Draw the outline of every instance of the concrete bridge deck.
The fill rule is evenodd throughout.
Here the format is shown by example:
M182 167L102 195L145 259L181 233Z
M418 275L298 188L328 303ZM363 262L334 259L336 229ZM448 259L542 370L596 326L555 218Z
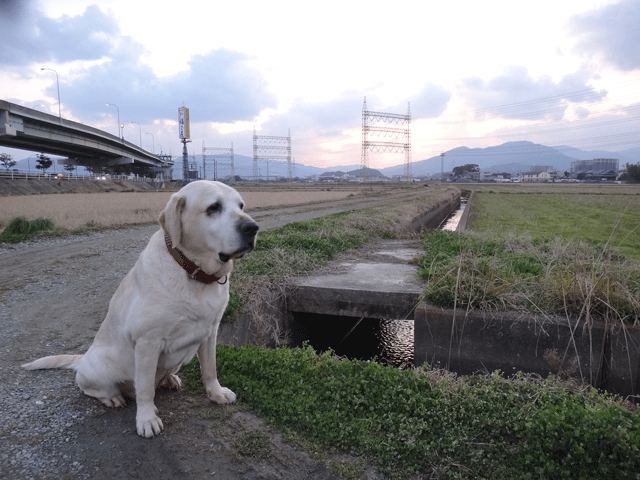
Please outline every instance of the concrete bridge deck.
M0 145L13 148L40 152L67 157L73 165L115 167L128 164L133 168L157 168L168 167L173 162L164 162L162 158L116 136L89 126L6 101L0 99Z

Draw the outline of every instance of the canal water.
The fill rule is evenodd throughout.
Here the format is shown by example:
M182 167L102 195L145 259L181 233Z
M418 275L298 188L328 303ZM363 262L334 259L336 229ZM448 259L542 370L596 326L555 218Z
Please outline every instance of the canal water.
M411 368L413 364L414 334L414 320L360 318L304 313L293 313L294 319L291 326L293 346L301 346L306 342L317 351L333 350L336 355L353 359L372 360L401 369ZM468 198L463 197L459 208L443 221L440 228L453 231L457 228Z
M352 359L373 360L402 369L413 366L413 320L387 320L302 313L296 313L292 326L294 346L302 346L305 341L317 351L333 350L336 355Z
M442 230L455 231L457 228L465 209L468 200L468 196L462 196L461 199L459 208L455 211L448 217L445 219L444 223L441 228Z

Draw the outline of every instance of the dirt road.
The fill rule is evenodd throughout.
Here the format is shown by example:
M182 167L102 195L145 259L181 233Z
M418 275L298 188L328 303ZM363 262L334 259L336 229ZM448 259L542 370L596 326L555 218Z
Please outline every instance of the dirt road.
M195 397L182 392L159 392L156 403L165 424L165 432L152 440L140 439L135 432L135 404L119 410L108 409L92 398L84 395L75 385L73 371L26 371L19 368L22 363L44 355L63 353L84 353L106 313L110 298L127 271L131 268L152 234L158 227L154 225L15 245L0 245L0 393L2 413L0 417L0 479L104 479L109 478L200 479L205 478L238 479L326 479L339 478L328 466L328 460L319 463L310 454L283 441L280 434L241 406L222 407L211 404L205 397ZM251 211L263 230L294 221L391 202L415 196L417 190L400 190L377 197L360 197L321 204ZM266 448L249 454L241 441L256 432L269 440ZM365 472L366 478L379 478L377 471L372 467ZM337 457L329 460L342 461L349 459Z

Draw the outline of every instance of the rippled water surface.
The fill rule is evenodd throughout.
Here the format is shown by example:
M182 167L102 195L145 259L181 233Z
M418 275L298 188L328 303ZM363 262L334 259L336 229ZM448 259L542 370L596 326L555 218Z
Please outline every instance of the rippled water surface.
M331 349L338 355L353 359L371 360L375 358L378 362L402 368L412 365L413 359L413 320L385 320L300 313L296 313L292 329L294 345L301 346L306 340L316 351L324 351Z

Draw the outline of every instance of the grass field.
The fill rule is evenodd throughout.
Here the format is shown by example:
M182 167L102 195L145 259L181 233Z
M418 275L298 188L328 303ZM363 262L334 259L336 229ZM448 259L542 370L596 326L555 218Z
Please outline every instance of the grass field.
M563 184L545 184L543 185L517 185L473 188L476 192L473 208L468 227L477 232L500 232L523 233L536 237L548 239L555 237L574 240L585 240L600 245L606 245L628 256L640 258L640 185L610 186Z
M52 220L56 226L71 230L77 229L90 222L98 226L113 226L156 222L160 212L164 207L173 191L165 192L129 192L60 194L16 196L0 197L0 229L6 226L13 218L23 217L30 221L40 217ZM309 187L305 189L285 189L277 186L272 189L249 189L243 190L240 186L240 190L249 212L256 209L290 205L309 204L342 199L350 196L363 194L366 190L356 187L349 189L334 189Z

